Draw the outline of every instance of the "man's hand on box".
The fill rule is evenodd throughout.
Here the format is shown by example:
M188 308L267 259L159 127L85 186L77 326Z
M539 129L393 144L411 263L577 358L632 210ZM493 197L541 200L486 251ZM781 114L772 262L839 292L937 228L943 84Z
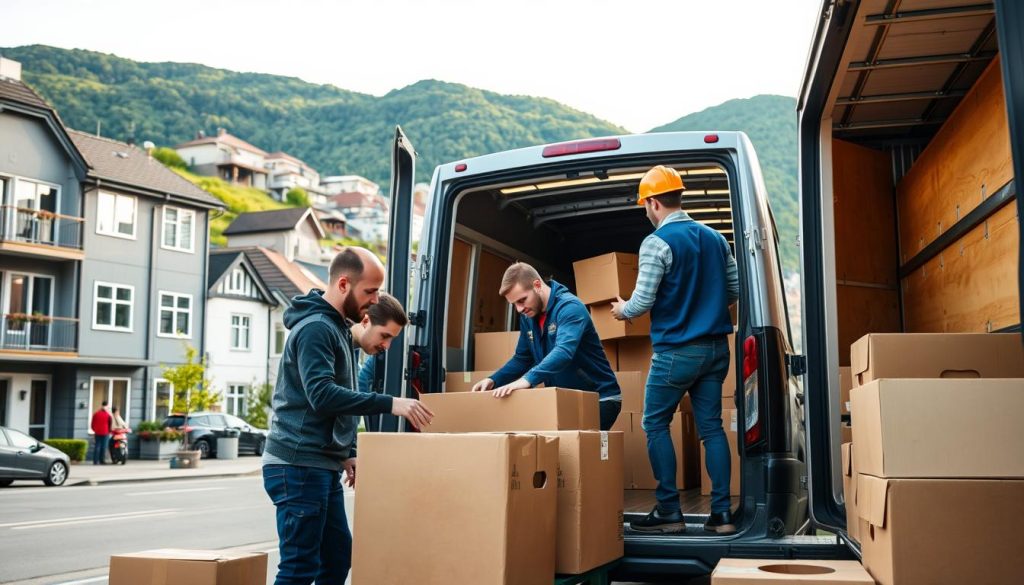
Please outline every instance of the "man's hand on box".
M520 378L514 382L498 388L493 391L493 396L497 398L503 398L509 396L516 390L527 389L531 387L531 384L524 378Z
M400 416L404 418L418 429L422 429L429 425L434 415L434 413L417 399L397 398L393 398L392 414L396 416Z
M490 378L486 378L475 384L472 388L471 392L484 392L492 390L494 387L494 380Z
M620 297L617 296L617 300L612 302L610 311L613 317L617 320L629 320L624 317L623 312L627 302Z

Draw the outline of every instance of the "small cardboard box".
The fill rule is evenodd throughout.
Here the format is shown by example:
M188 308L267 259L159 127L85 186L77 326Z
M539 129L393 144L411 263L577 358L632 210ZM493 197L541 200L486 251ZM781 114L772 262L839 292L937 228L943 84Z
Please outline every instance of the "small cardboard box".
M615 340L609 340L601 342L606 356L613 371L617 371L619 369L618 362L618 342Z
M493 374L493 371L486 371L448 372L446 375L445 392L468 392L472 390L473 385L487 378Z
M542 434L559 438L558 501L556 572L560 574L579 574L613 561L623 556L624 456L624 434L620 432L584 431L563 431Z
M610 311L611 303L590 306L591 317L600 339L604 340L634 337L649 337L651 324L649 313L628 321L620 321L614 318Z
M615 300L617 296L627 300L633 293L638 275L638 254L615 252L573 262L577 296L586 305Z
M811 585L876 585L874 581L861 564L855 561L844 561L822 560L806 561L782 559L736 559L722 558L712 574L711 585L757 585L770 582L789 584L796 583Z
M887 378L1024 378L1024 351L1019 334L957 333L892 333L865 335L851 346L851 365L854 386L861 386L873 380Z
M172 549L159 549L111 556L108 581L110 585L164 585L170 583L187 583L191 585L260 585L266 584L268 554L261 552L236 552Z
M1020 432L1020 413L1024 411L1024 379L882 379L853 389L851 393L854 425L853 430L854 454L858 473L890 478L1024 478L1024 433Z
M731 457L730 490L730 496L740 496L740 482L741 468L738 450L738 434L739 422L737 418L737 409L722 409L723 425ZM706 459L706 452L701 442L700 453L700 466L701 476L700 483L702 495L710 495L712 486L710 478L707 472Z
M849 367L839 367L840 397L840 412L843 414L851 414L850 392L853 386L853 380L852 369Z
M854 541L859 542L859 516L857 510L857 470L852 457L852 443L843 443L841 447L841 457L843 473L843 482L848 536Z
M472 583L486 585L549 582L555 572L559 438L530 434L486 434L361 433L360 440L359 497L355 499L352 583L384 585Z
M700 480L698 444L699 442L693 417L690 413L676 412L670 424L670 432L676 455L676 487L681 490L695 488ZM642 414L631 413L631 432L627 439L627 450L628 466L631 471L631 489L654 489L658 486L650 462L647 445L647 436L642 427Z
M650 337L634 337L618 340L618 369L621 371L640 371L649 372L653 353Z
M598 393L552 387L519 390L504 398L495 398L490 392L466 393L438 393L421 395L421 400L435 415L431 424L421 432L433 433L517 431L599 430Z
M474 370L494 372L503 366L515 355L520 333L516 332L500 332L476 333L474 337Z
M925 584L931 585L1000 584L1019 583L1024 572L1024 535L1019 524L1024 515L1024 480L971 480L885 479L858 474L858 512L861 519L861 549L864 566L880 585Z

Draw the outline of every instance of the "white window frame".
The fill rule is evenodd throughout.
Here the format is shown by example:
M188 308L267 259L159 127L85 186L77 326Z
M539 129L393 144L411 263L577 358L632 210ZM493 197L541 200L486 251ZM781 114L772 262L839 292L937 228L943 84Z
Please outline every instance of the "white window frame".
M272 328L272 337L270 341L271 347L270 355L275 357L283 355L285 344L286 346L288 335L288 331L282 322L275 322ZM277 351L277 342L276 344L278 328L280 328L284 333L283 342L281 347L281 351Z
M168 413L169 415L174 412L173 404L174 396L174 386L169 380L162 378L154 378L153 383L153 390L152 401L150 407L150 415L149 420L156 420L156 412L158 396L157 387L160 383L166 383L170 388L170 403L168 407Z
M100 235L119 238L123 239L136 240L138 220L138 197L102 190L97 192L96 221L96 233ZM133 211L132 232L130 235L118 232L115 227L110 231L101 230L100 213L100 199L105 196L109 196L114 198L114 220L113 224L116 224L116 218L117 202L118 198L128 198L132 200Z
M133 285L129 285L102 281L94 281L93 300L93 310L92 329L96 330L131 333L134 333L134 310L135 288ZM127 304L129 308L129 323L128 328L118 327L114 324L108 325L98 323L98 304L100 300L98 296L98 288L101 286L108 286L114 289L121 288L131 290L131 301L125 301L117 300L116 289L113 293L113 298L108 301L104 298L104 302L110 302L113 306L111 314L113 320L112 323L116 322L116 307L120 304Z
M88 392L89 398L88 416L89 420L88 431L89 436L94 434L91 427L91 418L95 411L95 406L93 402L93 389L96 380L105 380L108 382L107 387L107 402L112 405L113 382L122 380L127 382L126 389L125 408L122 416L127 426L131 425L130 417L132 384L131 378L127 377L109 376L91 376L89 379L89 388Z
M230 322L231 332L231 337L229 338L230 350L240 352L252 352L252 340L253 318L251 314L236 313L232 313ZM244 318L248 320L246 328L247 333L246 338L247 345L244 347L236 347L234 344L234 330L236 326L233 321L235 317ZM241 331L241 322L240 320L238 327Z
M158 311L157 320L157 336L163 338L188 339L192 339L194 298L191 294L160 290L158 291L157 306ZM171 311L173 315L172 324L176 324L177 313L187 312L188 320L188 330L181 335L176 332L168 334L161 331L162 319L162 313L166 310ZM186 310L178 308L177 301L180 296L189 300L189 308ZM162 305L162 297L166 295L171 296L174 300L173 306L169 308Z
M246 402L251 385L247 383L233 382L227 384L224 395L224 414L229 414L244 419L246 407ZM235 401L236 406L241 404L243 412L232 412L231 407L232 401ZM232 388L242 388L242 394L232 393Z
M233 294L244 294L246 278L246 273L242 266L238 265L231 270L228 274L226 292ZM235 279L236 275L238 277L238 281L236 284Z
M163 249L187 253L194 253L196 218L196 214L195 210L172 206L163 205L161 215L161 235L160 242ZM172 209L176 211L178 215L178 219L176 224L179 229L176 231L178 238L176 244L180 244L181 236L182 215L187 215L191 224L189 241L187 246L175 245L167 245L165 241L167 222L167 209Z

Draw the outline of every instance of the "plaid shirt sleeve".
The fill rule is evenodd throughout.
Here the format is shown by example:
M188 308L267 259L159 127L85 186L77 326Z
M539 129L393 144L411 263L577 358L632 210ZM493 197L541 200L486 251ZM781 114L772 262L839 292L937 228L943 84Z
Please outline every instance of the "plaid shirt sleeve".
M671 268L672 260L671 251L667 243L657 236L649 235L644 239L639 252L639 268L637 284L633 293L623 310L623 316L630 319L638 317L650 310L654 306L656 292L665 273Z

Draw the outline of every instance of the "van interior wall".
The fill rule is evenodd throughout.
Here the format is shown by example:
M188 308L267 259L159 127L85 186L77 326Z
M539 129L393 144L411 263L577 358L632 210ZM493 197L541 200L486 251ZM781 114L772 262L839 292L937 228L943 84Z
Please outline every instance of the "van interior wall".
M833 199L835 224L838 330L840 348L849 348L852 343L867 333L900 331L895 205L890 158L887 153L838 140L833 140ZM840 366L849 366L849 351L840 351Z
M999 59L995 58L896 187L899 212L900 260L905 263L948 230L958 221L1011 180L1013 173L1008 124ZM1014 203L1010 201L983 223L953 242L935 257L901 280L905 329L909 332L979 332L999 330L1020 323L1017 289L1018 220Z

